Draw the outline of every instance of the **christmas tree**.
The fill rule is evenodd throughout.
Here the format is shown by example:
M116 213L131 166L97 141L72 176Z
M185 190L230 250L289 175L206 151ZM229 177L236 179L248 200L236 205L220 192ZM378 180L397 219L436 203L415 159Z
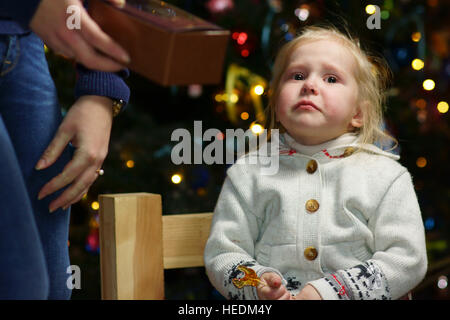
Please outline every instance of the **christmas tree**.
M171 133L179 127L193 132L194 121L202 121L203 129L216 128L224 132L228 128L241 128L245 130L263 123L273 60L279 47L293 38L304 26L325 22L350 30L359 38L364 47L386 58L394 74L393 85L389 88L386 114L386 127L399 141L400 162L411 172L425 224L430 268L428 275L414 292L414 296L425 299L444 299L448 298L447 277L450 269L449 256L449 188L445 178L449 173L448 146L449 142L448 93L450 71L448 39L448 2L435 0L421 1L348 1L207 0L174 0L168 2L231 31L224 68L223 81L217 85L201 86L194 84L187 86L162 87L132 72L127 81L131 89L131 99L127 108L114 122L108 157L104 163L105 175L101 176L81 201L72 207L70 238L71 263L79 265L82 271L82 290L74 290L73 299L100 299L100 285L98 227L98 194L144 192L162 194L163 213L212 212L226 174L227 164L201 164L175 165L171 160L171 150L177 142L171 141ZM211 299L222 298L210 285L203 268L166 271L166 295L168 299ZM62 107L67 110L73 102L74 70L71 62L47 50L51 72L58 89ZM369 29L367 20L375 13L374 5L380 7L381 27ZM192 141L204 147L203 141ZM234 147L225 141L227 148Z

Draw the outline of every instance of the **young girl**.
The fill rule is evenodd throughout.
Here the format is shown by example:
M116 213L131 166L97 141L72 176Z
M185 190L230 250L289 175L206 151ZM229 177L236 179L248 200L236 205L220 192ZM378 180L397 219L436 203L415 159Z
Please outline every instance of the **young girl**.
M249 164L250 153L230 167L215 209L211 230L204 256L207 274L212 283L223 296L230 299L399 299L416 286L424 277L427 267L427 260L423 222L410 175L405 167L397 163L398 156L380 149L373 144L388 137L380 129L382 121L383 92L389 73L383 63L365 53L360 47L358 41L344 35L333 28L308 27L297 37L282 48L275 62L269 106L268 129L280 128L279 151L269 157L279 157L279 171L273 175L261 175L261 163ZM236 286L254 272L261 280L257 286Z

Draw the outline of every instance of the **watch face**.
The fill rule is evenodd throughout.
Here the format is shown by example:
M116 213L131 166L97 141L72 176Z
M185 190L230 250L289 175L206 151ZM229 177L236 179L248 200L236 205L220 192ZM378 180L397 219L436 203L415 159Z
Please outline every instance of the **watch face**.
M113 116L117 116L120 112L124 103L124 101L120 99L118 100L113 100L112 107L113 112Z

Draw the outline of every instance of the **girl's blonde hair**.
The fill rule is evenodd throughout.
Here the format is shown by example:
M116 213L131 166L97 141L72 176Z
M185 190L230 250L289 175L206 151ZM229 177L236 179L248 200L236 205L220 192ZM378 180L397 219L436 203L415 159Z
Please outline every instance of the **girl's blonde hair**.
M358 39L352 37L349 33L345 34L341 32L332 26L309 26L304 28L300 34L282 47L277 56L273 67L271 84L270 85L268 106L266 109L266 115L265 128L270 129L280 129L281 133L285 130L276 120L276 103L278 96L281 79L286 68L291 54L300 45L306 42L321 40L333 40L337 41L349 50L355 58L356 65L355 78L359 85L358 100L363 113L363 123L362 127L356 129L360 136L360 142L372 144L377 142L381 144L393 141L395 144L393 148L397 145L397 140L382 130L383 122L383 113L386 96L386 91L392 78L392 74L389 67L384 59L370 54L361 48Z

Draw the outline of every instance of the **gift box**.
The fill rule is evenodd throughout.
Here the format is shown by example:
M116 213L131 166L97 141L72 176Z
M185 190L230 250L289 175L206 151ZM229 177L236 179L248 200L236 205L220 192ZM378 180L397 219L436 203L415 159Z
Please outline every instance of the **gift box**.
M131 60L128 68L163 86L174 85L205 84L216 84L221 82L224 61L229 33L230 32L165 2L150 0L128 0L122 9L100 0L89 0L88 12L98 25L129 53Z

